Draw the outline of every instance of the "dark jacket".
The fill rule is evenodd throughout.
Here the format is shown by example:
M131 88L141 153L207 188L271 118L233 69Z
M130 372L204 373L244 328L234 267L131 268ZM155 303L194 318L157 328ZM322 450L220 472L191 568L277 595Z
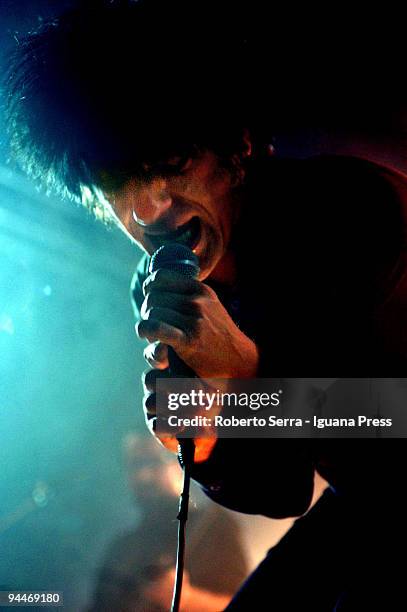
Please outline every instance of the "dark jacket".
M399 174L361 159L338 157L318 157L305 160L272 159L251 168L242 195L246 201L243 214L233 233L233 243L238 263L238 284L232 292L209 281L240 328L258 344L261 357L259 377L402 377L407 370L407 253L406 242L407 180ZM209 460L195 468L194 476L212 499L232 509L275 517L301 515L307 507L312 493L314 466L335 486L369 492L374 473L376 491L387 482L376 482L376 475L386 472L385 466L389 460L393 470L396 462L382 446L390 441L363 440L365 452L360 452L360 440L219 440ZM132 291L136 306L140 307L143 299L141 284L147 274L148 258L143 257L133 280Z

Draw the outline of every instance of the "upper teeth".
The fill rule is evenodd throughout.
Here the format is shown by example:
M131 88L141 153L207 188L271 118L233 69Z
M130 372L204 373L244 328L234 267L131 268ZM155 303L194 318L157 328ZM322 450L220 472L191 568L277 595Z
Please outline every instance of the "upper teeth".
M160 243L165 244L172 242L176 242L187 245L190 240L192 236L192 231L189 227L187 229L175 238L160 238Z

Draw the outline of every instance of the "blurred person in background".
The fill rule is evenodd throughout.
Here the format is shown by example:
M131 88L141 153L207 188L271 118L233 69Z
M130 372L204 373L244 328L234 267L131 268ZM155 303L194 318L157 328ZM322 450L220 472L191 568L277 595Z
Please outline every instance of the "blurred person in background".
M163 612L170 608L174 578L174 567L177 533L176 525L177 501L181 485L182 474L176 459L163 453L153 439L130 433L124 441L129 483L141 516L136 529L122 534L109 547L99 570L92 604L88 611L116 610L125 612L145 610ZM209 612L224 609L248 573L246 554L243 549L239 525L233 514L217 506L209 505L197 487L192 492L186 555L186 575L181 609L190 612Z

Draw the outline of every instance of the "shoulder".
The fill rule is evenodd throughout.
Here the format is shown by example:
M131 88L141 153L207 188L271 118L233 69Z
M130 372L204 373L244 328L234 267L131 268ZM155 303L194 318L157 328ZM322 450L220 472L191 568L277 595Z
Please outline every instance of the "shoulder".
M356 205L355 213L367 213L371 215L375 213L385 216L397 213L400 220L401 220L407 194L407 177L393 169L369 160L355 157L335 156L319 156L307 159L305 163L312 178L316 182L315 187L324 195L334 199L344 212L349 210L349 205Z
M253 165L248 174L248 182L246 197L251 200L256 197L262 204L262 214L266 216L282 215L286 214L290 216L294 213L305 220L319 214L322 219L339 222L343 219L350 221L350 214L355 221L369 218L370 223L378 219L390 218L394 221L405 223L407 219L407 177L393 169L365 159L355 157L334 155L321 155L302 159L270 158ZM266 208L265 199L270 201Z
M315 255L315 265L323 257L332 272L337 271L338 278L343 277L357 288L374 292L379 301L387 292L391 292L398 275L403 272L402 265L405 258L407 227L407 177L393 169L362 158L328 155L295 160L271 160L270 191L275 183L279 211L270 215L280 221L292 244L301 245L302 252Z
M318 155L311 157L299 159L285 158L269 158L253 165L249 173L250 191L264 188L267 183L270 191L273 185L278 192L282 190L289 195L301 191L306 195L319 194L327 197L326 203L335 198L347 195L346 200L342 200L344 207L354 193L364 198L371 196L376 200L385 197L404 199L407 195L407 177L400 172L388 166L359 157L335 155Z
M361 158L329 156L309 159L307 164L314 167L315 181L322 183L318 189L319 209L326 208L321 215L328 227L331 244L340 263L344 264L348 271L351 267L360 282L365 280L373 285L378 297L391 293L400 275L404 273L403 266L405 261L407 216L407 177L393 169Z
M316 230L343 238L355 238L359 244L371 236L383 243L388 240L388 247L400 248L404 240L407 217L407 177L395 170L362 158L331 155L323 155L302 159L291 159L271 158L253 166L249 174L248 186L245 195L250 205L255 201L265 222L282 222L293 231L300 227L304 231Z

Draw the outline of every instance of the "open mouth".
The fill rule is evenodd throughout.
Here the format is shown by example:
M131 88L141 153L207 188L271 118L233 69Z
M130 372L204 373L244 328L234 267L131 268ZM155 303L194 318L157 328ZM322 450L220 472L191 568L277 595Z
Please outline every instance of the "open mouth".
M192 219L172 232L166 233L164 234L148 235L149 240L155 249L157 249L161 246L169 243L174 242L187 246L192 249L198 244L200 236L200 222L198 217L193 217Z

